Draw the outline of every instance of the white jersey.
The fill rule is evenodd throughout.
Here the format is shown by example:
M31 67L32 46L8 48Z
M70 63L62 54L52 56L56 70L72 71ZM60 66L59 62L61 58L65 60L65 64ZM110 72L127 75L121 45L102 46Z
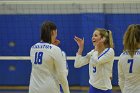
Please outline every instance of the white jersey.
M30 79L29 92L30 93L60 93L60 89L59 85L60 83L63 89L64 93L69 93L69 90L67 78L67 74L68 72L66 68L66 59L65 61L63 54L62 56L62 52L60 48L52 44L45 43L43 42L39 42L31 47L30 54L32 65L32 70Z
M140 93L140 48L136 53L132 59L129 54L127 52L123 52L120 56L118 63L118 67L119 81L119 85L121 89L122 93Z
M92 86L99 89L104 90L112 89L112 86L110 77L112 77L112 69L114 58L114 50L111 48L106 48L98 57L98 52L94 50L90 51L92 52L87 53L87 55L83 57L80 55L76 55L76 57L74 65L76 68L80 67L84 65L89 64L89 73L90 77L89 82Z

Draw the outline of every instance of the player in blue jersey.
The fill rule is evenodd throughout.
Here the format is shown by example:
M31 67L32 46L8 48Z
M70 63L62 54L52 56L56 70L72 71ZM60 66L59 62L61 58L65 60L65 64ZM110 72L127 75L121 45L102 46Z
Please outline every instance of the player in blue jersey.
M68 71L66 67L66 60L64 55L63 54L62 50L57 46L55 46L59 43L56 39L57 35L57 28L55 24L49 21L45 22L44 22L41 28L41 41L37 43L32 46L30 51L30 55L32 66L32 70L30 79L29 92L30 93L60 93L60 88L59 84L61 84L62 88L64 93L70 93L67 79L67 75Z
M89 93L111 93L112 91L112 86L111 82L112 74L112 69L114 57L113 41L112 36L112 32L105 29L100 28L96 28L94 32L92 38L92 42L95 48L88 53L87 54L86 56L82 56L82 52L84 48L84 39L78 38L80 37L75 36L74 40L76 41L79 47L78 51L76 55L74 66L77 68L78 68L87 64L89 64L89 75L90 77L89 82L90 84Z
M140 24L131 24L133 25L129 25L126 32L125 33L123 39L124 51L120 56L118 63L118 69L119 81L119 85L121 89L122 93L140 93Z

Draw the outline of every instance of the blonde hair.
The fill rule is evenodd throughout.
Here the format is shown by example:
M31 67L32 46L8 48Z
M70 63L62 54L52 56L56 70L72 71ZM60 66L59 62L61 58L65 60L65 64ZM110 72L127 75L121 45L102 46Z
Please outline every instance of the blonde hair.
M98 28L95 30L99 31L102 38L105 37L106 38L104 43L106 47L110 48L114 48L113 37L112 36L112 32L109 30L107 30L102 28Z
M131 57L133 57L138 48L138 44L140 44L140 25L138 24L132 24L130 25L129 25L124 35L123 39L124 51L127 51Z

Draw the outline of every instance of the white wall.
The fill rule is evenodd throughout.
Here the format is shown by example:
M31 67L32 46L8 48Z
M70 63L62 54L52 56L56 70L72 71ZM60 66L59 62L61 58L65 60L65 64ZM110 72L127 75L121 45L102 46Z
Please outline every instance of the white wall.
M1 0L0 3L0 14L68 14L89 13L123 13L140 13L140 0L83 0L75 0L77 1L71 0L63 0L65 1L59 0L39 0L41 1L36 0L28 1L29 0L19 1L12 1L14 0L9 1L5 0L3 1Z
M134 3L140 2L140 0L0 0L0 4L2 2L9 2L13 1L11 2L17 1L15 2L20 1L18 2L27 1L29 2L34 1L38 1L36 2L43 1L48 2L48 1L52 2L56 1L54 2L67 2L65 1L70 2L83 3L132 3L136 2Z

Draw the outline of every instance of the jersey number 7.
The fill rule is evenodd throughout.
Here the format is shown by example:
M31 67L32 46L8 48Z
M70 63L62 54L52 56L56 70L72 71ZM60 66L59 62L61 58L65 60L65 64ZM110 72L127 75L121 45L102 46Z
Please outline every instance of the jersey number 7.
M43 52L36 52L35 55L35 59L34 64L42 64L42 62Z
M128 59L128 63L130 64L129 73L132 73L133 63L133 59Z

